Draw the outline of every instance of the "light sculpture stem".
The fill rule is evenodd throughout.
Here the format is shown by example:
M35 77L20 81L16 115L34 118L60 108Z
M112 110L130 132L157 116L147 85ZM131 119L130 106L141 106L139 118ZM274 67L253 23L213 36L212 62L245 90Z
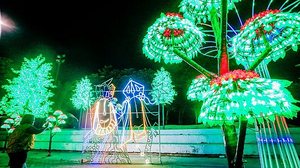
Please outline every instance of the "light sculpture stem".
M198 71L208 78L212 79L214 76L213 74L201 66L191 59L187 57L185 53L181 52L179 49L175 48L173 50L175 54L176 54L189 64L193 67Z
M227 18L228 20L227 11L227 0L222 0L221 9L221 43L220 50L221 48L220 63L220 75L222 75L228 72L229 72L229 62L227 48L227 37L226 39L227 33Z
M235 167L243 167L243 158L244 148L246 133L247 125L248 121L246 117L245 116L241 116L240 119L240 129L238 143L236 155L236 160Z
M260 34L262 34L262 36L265 46L266 44L266 49L250 66L248 70L254 70L264 59L265 58L266 58L271 51L271 47L268 41L267 40L265 35L262 29L263 28L258 29L260 30Z

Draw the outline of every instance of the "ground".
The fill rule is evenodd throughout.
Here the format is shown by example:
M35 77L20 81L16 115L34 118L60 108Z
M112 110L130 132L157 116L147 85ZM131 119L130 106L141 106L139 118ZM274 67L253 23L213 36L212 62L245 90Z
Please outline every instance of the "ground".
M86 155L80 152L68 151L53 151L50 157L47 156L47 151L43 150L34 150L29 152L27 163L28 168L80 168L90 168L94 167L109 168L138 168L143 167L152 168L156 168L160 167L165 168L187 168L185 167L194 168L227 168L227 162L226 158L222 157L213 157L193 156L187 155L183 156L172 154L174 155L162 155L160 164L156 159L156 163L148 164L139 163L125 164L97 164L81 163L81 159L82 160L86 159ZM255 168L259 167L259 157L245 157L245 168ZM8 157L6 153L0 153L0 168L8 168L7 164L8 162Z

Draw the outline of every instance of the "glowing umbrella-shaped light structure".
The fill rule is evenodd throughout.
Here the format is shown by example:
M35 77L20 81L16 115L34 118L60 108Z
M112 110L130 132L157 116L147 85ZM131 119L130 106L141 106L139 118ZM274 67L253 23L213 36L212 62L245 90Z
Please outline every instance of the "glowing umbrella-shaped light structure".
M263 117L269 118L273 122L275 119L275 115L284 116L288 118L292 118L296 116L297 112L300 108L293 104L297 102L286 88L291 83L285 80L275 80L260 78L258 74L252 71L239 70L235 70L211 80L209 89L204 88L204 90L198 90L197 83L191 85L188 93L188 97L195 97L196 94L199 100L203 100L203 104L200 111L199 122L212 126L218 125L222 126L225 122L229 124L234 124L234 122L242 116L247 118L249 123L254 123L256 119L261 122Z
M204 23L208 21L211 21L210 14L211 14L211 10L214 8L219 11L220 11L221 5L221 0L182 0L179 6L180 10L179 11L183 13L184 13L184 17L196 23ZM232 9L234 8L234 4L233 3L241 1L242 0L228 0L227 5L228 3L228 9Z
M178 63L182 62L182 59L176 55L173 51L174 47L184 48L186 53L189 58L194 58L199 50L200 47L204 41L204 35L198 27L194 26L194 24L188 20L183 18L180 14L174 13L161 14L161 15L152 26L148 28L147 34L143 41L144 44L143 49L144 54L150 59L152 59L156 62L160 62L162 60L166 63Z
M182 62L172 60L183 60L204 75L194 80L188 92L188 98L192 100L198 100L203 101L199 121L210 126L215 125L221 125L224 135L224 141L228 163L229 167L242 167L242 158L247 122L252 123L263 120L262 118L270 118L271 122L275 120L275 115L284 116L291 118L296 115L296 111L300 109L292 103L296 102L286 88L290 83L284 80L278 81L268 79L260 78L258 74L252 71L267 57L270 55L273 46L269 41L268 36L262 35L266 31L274 30L271 23L271 27L257 26L255 33L260 37L259 41L263 46L251 62L251 67L247 66L248 71L242 70L229 71L229 57L227 51L227 14L228 0L220 0L220 15L217 15L216 8L213 4L210 13L212 17L211 22L217 45L219 52L219 76L209 72L192 60L193 56L188 52L191 47L184 45L178 45L173 39L177 36L173 34L174 30L171 31L169 43L157 39L161 39L163 31L156 31L157 36L153 35L149 29L144 41L144 53L149 59L158 58L154 60L159 62L162 57L167 64L171 61L177 63ZM234 123L236 120L240 120L240 131L238 143ZM169 51L168 56L172 55L171 59L165 56L163 51ZM152 49L154 50L145 50L145 46ZM267 14L260 17L258 18L264 18ZM186 29L182 29L183 35ZM150 55L148 51L155 54ZM186 13L189 10L183 9ZM236 39L236 43L240 42ZM161 24L166 26L166 23ZM199 86L202 84L206 86ZM272 14L278 11L274 11Z
M261 55L261 53L265 51L268 46L271 46L271 51L264 60L266 64L272 61L276 61L280 58L284 58L286 49L291 47L295 51L297 51L298 47L297 45L300 43L300 13L285 13L278 10L268 10L258 14L247 20L241 28L241 32L239 34L232 38L233 56L238 64L241 64L246 67ZM264 37L266 40L265 42Z
M292 50L297 51L299 42L299 25L300 17L299 13L288 13L277 10L268 10L258 14L247 20L241 28L241 32L234 37L233 38L233 52L237 63L247 67L252 63L255 64L254 60L258 58L261 53L269 46L270 48L270 53L266 57L262 57L263 63L255 69L262 77L271 78L267 69L267 64L280 58L284 58L286 55L286 51L291 48ZM279 161L286 167L300 166L299 158L293 145L291 137L284 117L289 118L292 116L287 116L286 114L282 115L275 113L275 121L265 117L262 121L255 124L257 131L257 137L261 164L267 167L273 165L270 152L273 152L275 158L276 166L279 167ZM276 157L278 153L281 158L280 160Z
M197 26L188 20L183 18L181 14L175 13L168 13L164 14L161 14L161 17L157 19L153 25L149 27L146 35L143 40L143 52L148 58L157 62L163 61L168 64L179 63L183 60L187 62L197 70L206 76L212 77L212 74L196 63L191 59L196 56L199 51L199 49L204 42L204 35Z

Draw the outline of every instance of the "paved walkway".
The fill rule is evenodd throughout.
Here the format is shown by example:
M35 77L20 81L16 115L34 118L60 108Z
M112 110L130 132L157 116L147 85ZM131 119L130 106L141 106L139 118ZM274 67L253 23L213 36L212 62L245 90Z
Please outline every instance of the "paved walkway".
M132 160L132 164L99 164L81 163L86 159L87 155L80 153L82 152L58 151L53 151L50 157L47 156L47 151L41 150L34 150L29 152L27 163L28 168L91 168L97 167L106 168L144 168L142 167L151 168L156 168L160 167L167 168L220 168L227 168L227 162L226 158L222 157L201 157L187 156L165 155L161 155L161 162L160 164L158 155L152 155L152 163L146 165L144 159L131 159L134 158L142 158L130 155L130 159ZM246 168L259 168L259 158L253 157L250 158L245 158L246 163L245 164ZM6 153L0 153L0 168L8 168L7 164L8 162L8 157Z

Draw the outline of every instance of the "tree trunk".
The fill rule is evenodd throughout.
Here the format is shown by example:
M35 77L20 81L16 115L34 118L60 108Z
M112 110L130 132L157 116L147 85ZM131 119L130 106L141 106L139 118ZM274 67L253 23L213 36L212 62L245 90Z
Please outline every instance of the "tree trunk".
M53 136L52 129L50 129L50 135L49 139L50 137L49 142L48 155L49 156L51 156L51 152L52 142Z
M247 126L248 121L246 117L242 116L240 119L240 127L238 143L236 155L236 161L235 166L238 168L243 167L243 159L244 147L246 134Z
M179 110L178 115L178 124L181 124L181 110Z
M166 118L165 125L169 124L168 123L169 115L169 110L167 110L166 113Z
M79 115L78 128L79 129L81 129L82 120L82 116L83 110L81 107Z
M194 110L195 118L195 124L198 124L198 115L196 110Z
M162 104L162 121L163 129L165 129L165 119L164 108L164 104Z
M236 152L237 144L237 137L235 125L231 125L223 124L222 128L223 132L224 143L227 159L228 163L228 167L230 168L234 168L235 163L234 162Z

